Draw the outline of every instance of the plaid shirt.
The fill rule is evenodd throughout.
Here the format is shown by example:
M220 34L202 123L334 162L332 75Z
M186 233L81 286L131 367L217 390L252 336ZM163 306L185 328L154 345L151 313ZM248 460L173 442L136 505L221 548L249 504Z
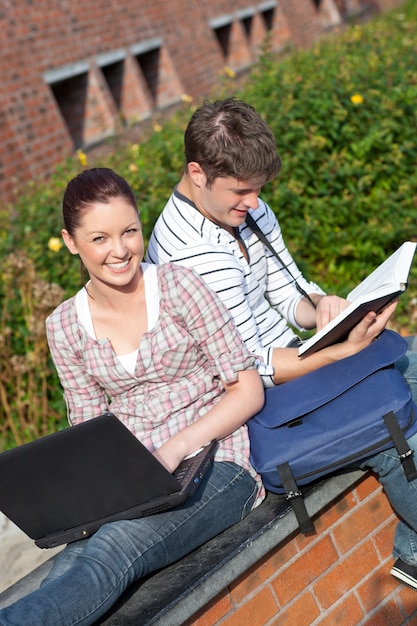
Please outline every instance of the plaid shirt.
M159 296L159 317L152 329L144 334L140 343L135 371L132 375L124 368L113 351L110 341L92 339L78 319L75 306L75 297L65 301L46 319L46 326L49 346L63 389L70 423L75 424L92 418L108 410L113 412L141 441L152 452L169 438L206 413L225 394L221 379L228 383L236 382L240 370L254 368L255 357L250 353L241 340L226 308L194 271L171 264L167 264L157 268ZM249 463L249 441L245 425L221 441L215 457L216 461L232 461L247 470L260 483L259 478Z

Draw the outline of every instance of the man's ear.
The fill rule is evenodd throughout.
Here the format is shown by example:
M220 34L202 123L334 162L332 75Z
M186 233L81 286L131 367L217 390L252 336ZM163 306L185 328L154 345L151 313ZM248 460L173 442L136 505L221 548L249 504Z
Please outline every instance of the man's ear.
M70 253L74 255L78 254L78 249L73 238L68 232L66 229L62 229L61 234L64 242Z
M207 180L203 170L200 165L196 162L189 162L187 165L188 174L194 184L198 187L202 187L206 186Z

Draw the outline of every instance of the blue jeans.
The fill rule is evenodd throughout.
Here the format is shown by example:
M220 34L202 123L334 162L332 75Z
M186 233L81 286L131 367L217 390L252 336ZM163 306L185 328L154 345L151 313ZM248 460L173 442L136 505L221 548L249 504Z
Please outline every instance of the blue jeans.
M369 468L377 474L392 507L400 519L397 525L394 538L393 555L396 558L400 557L404 562L417 567L417 479L407 482L396 448L390 448L365 461L360 468L365 469ZM409 447L415 451L414 460L417 465L417 433L408 439Z
M414 402L417 404L417 351L413 350L417 345L417 337L411 336L406 338L409 344L413 349L409 349L395 364L397 369L401 372L408 383L411 389Z
M179 559L230 526L242 519L251 509L257 494L257 484L247 472L233 463L215 462L210 472L194 495L183 505L172 510L142 519L119 521L104 525L89 539L68 545L57 558L56 564L40 588L0 612L0 625L31 626L38 624L44 626L65 626L92 624L110 608L129 585L140 578Z
M417 566L417 479L408 483L403 470L396 449L392 448L369 459L362 465L363 469L369 468L379 476L379 480L385 491L391 505L400 518L396 528L393 549L393 556L401 559L410 565ZM406 353L396 364L397 369L403 374L411 389L414 402L417 404L417 354L415 350L417 346L417 337L406 337L410 348ZM417 465L417 433L408 439L410 447L415 451L414 460Z

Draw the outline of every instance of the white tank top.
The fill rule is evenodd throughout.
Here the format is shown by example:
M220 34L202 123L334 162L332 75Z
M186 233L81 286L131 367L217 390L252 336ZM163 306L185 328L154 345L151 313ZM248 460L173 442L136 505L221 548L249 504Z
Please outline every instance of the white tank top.
M153 264L141 263L145 288L145 297L147 313L148 326L147 331L150 331L155 325L159 317L159 297L157 271L157 266ZM75 296L75 302L76 310L79 321L83 326L92 339L97 339L95 333L88 300L89 298L86 288L82 288ZM130 353L122 355L117 355L117 358L129 373L133 374L135 369L138 351L138 349Z

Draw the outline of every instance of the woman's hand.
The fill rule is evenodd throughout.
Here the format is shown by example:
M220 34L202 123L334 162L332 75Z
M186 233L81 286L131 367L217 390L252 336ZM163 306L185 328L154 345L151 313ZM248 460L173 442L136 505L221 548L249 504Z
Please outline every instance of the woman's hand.
M181 441L171 438L153 453L155 457L170 473L174 472L187 454L181 445Z

